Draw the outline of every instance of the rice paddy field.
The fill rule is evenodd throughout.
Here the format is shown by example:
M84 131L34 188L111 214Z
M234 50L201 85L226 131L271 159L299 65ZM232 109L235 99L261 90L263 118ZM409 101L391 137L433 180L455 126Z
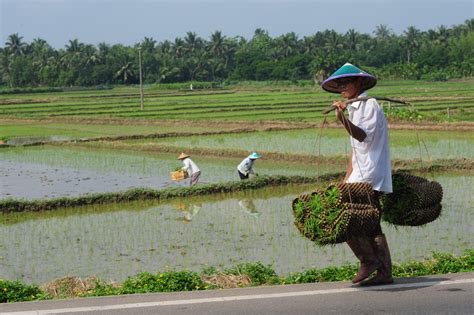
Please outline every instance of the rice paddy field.
M95 275L107 280L123 280L128 276L143 271L155 272L170 269L181 270L185 269L198 271L209 265L223 268L246 262L260 261L265 264L271 264L280 275L315 267L323 267L356 262L355 258L345 244L321 248L301 236L294 226L290 206L291 200L297 195L311 189L308 184L202 197L196 197L159 203L155 202L140 202L75 208L36 213L17 213L5 214L0 217L0 278L10 278L39 283L67 275L86 276ZM384 225L394 261L403 262L430 256L432 251L460 253L474 245L472 222L474 218L471 192L466 189L457 192L456 187L470 187L474 184L472 176L445 173L433 175L443 186L446 192L443 202L443 214L438 220L424 227L397 227Z
M337 125L333 114L329 115L323 127L323 110L338 96L322 92L319 88L270 83L232 85L213 90L174 90L151 86L145 87L145 109L141 112L138 86L116 87L110 90L0 95L0 139L7 142L0 146L0 200L23 200L38 201L59 197L79 197L97 193L120 192L139 187L157 189L186 186L188 182L172 182L169 173L182 164L176 158L180 152L188 152L203 171L199 185L238 181L236 165L253 150L264 156L254 164L259 175L314 176L345 171L350 150L348 135ZM153 200L64 208L38 212L0 213L0 278L39 283L70 275L85 277L92 276L118 281L142 271L179 270L200 270L211 265L223 268L239 263L260 261L272 265L279 275L315 267L326 267L356 261L346 245L319 247L301 236L293 224L290 201L300 194L315 189L314 184L276 186L230 193L172 199L163 201ZM382 81L370 94L408 100L419 116L417 120L407 120L402 116L390 116L390 144L392 161L412 165L430 166L444 161L445 171L422 173L440 182L444 189L443 212L439 219L423 227L404 227L384 226L396 263L429 257L433 251L459 253L473 248L474 199L469 188L473 186L474 128L474 80L444 82ZM381 102L387 114L396 108L407 110L404 106Z

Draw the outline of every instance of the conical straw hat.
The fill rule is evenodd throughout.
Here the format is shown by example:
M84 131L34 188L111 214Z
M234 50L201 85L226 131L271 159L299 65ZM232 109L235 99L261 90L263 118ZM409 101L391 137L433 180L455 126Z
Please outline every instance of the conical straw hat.
M189 155L183 152L183 153L180 154L178 158L178 160L184 159L188 157L189 157Z

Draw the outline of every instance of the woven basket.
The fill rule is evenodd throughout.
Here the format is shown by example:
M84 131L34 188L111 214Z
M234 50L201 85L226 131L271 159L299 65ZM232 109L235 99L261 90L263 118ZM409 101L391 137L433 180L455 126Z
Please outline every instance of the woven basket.
M185 179L188 178L188 173L186 171L180 170L179 171L175 171L170 173L170 176L173 181L180 181Z
M383 214L382 218L386 221L392 224L406 226L418 226L426 224L435 220L439 217L442 208L441 203L443 195L443 191L441 185L437 182L428 180L424 178L402 172L393 174L392 178L393 184L393 193L385 195L382 201L382 210Z
M343 183L331 185L326 190L317 190L309 194L301 195L292 201L292 207L295 218L294 222L297 228L303 236L315 242L320 245L331 245L347 241L350 237L370 234L378 224L380 213L375 203L375 197L371 185L363 183L354 183L352 184ZM336 190L337 192L337 197L334 196Z

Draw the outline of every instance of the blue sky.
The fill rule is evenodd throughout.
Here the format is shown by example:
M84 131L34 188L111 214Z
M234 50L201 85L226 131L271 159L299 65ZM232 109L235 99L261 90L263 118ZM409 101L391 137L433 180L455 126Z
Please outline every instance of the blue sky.
M46 40L55 48L65 47L69 39L77 38L82 42L96 44L103 41L112 44L119 43L130 45L138 42L146 36L161 41L178 37L184 37L187 31L193 31L207 39L214 30L221 30L226 37L240 35L246 38L251 38L256 28L262 28L268 31L272 37L293 31L301 37L327 29L333 29L339 32L345 32L351 28L364 33L372 33L377 25L385 24L399 35L409 26L414 26L422 30L464 23L466 19L474 18L474 0L294 0L132 0L0 0L0 47L3 47L9 34L18 33L28 42L38 37Z

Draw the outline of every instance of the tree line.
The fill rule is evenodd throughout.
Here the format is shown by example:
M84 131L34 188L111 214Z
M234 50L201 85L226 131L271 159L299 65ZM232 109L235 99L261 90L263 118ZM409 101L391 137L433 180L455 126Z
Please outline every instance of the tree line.
M184 37L160 42L148 37L132 46L117 44L100 43L96 46L73 39L63 48L55 49L44 40L37 37L29 44L17 33L9 35L4 47L0 48L0 85L11 87L62 86L91 86L117 84L135 84L139 82L138 53L140 49L145 83L164 83L198 81L215 82L249 80L314 80L320 82L341 65L349 61L382 78L444 80L452 78L470 77L474 75L474 18L451 27L442 26L424 32L411 26L398 36L385 25L378 25L372 35L349 29L345 34L331 30L319 31L312 35L300 38L293 31L273 38L264 29L257 29L250 40L240 36L228 37L216 30L207 40L192 32L187 32Z

